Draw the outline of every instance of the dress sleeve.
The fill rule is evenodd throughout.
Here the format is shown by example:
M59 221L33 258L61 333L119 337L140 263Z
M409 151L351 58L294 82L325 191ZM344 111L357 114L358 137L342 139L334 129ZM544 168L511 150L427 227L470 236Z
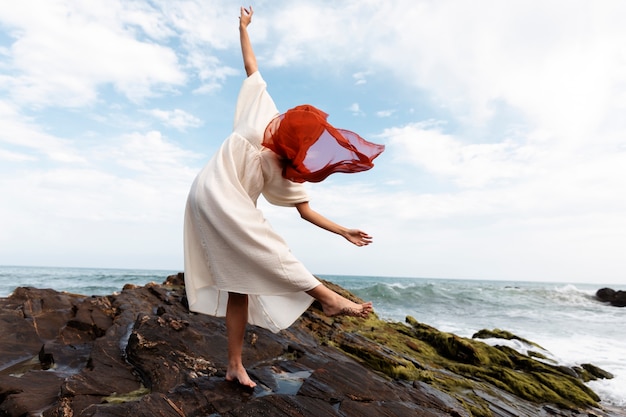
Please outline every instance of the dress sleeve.
M235 112L233 130L245 138L257 148L260 148L265 129L269 122L279 114L276 106L273 100L267 91L267 85L258 70L244 80L238 96Z
M278 155L269 149L265 149L260 153L261 163L264 179L264 185L262 192L267 201L274 205L291 207L299 203L305 202L309 201L309 197L303 184L290 181L282 176L282 169Z

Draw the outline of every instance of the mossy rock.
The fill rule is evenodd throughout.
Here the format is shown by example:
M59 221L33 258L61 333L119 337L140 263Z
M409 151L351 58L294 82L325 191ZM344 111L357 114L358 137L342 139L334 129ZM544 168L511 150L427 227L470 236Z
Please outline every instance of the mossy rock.
M328 322L324 335L329 344L356 358L370 368L393 379L416 380L423 381L453 396L463 403L473 416L489 415L487 402L477 396L472 404L467 403L468 393L476 390L487 392L494 387L536 404L553 404L565 409L573 409L598 406L599 397L583 383L580 372L573 372L571 368L566 369L535 358L536 354L524 355L509 347L503 346L491 346L480 340L471 339L440 331L409 316L404 323L381 321L374 313L366 320L342 317ZM525 340L505 330L480 331L473 337L495 337L523 342L540 350L545 350L534 342ZM602 371L591 369L580 368L588 374L602 375ZM352 295L354 301L360 301Z
M575 367L573 368L578 374L583 381L587 382L592 380L603 379L610 379L615 378L613 374L598 367L592 364L581 364L580 367Z
M549 358L545 355L539 352L528 350L530 351L527 351L528 356L533 358L540 359L543 361L548 362L552 362L550 363L556 364L556 361L553 360Z
M496 338L508 340L517 340L531 346L534 346L545 351L545 349L536 343L520 337L510 332L505 330L497 329L491 330L483 329L473 334L471 339L481 339Z

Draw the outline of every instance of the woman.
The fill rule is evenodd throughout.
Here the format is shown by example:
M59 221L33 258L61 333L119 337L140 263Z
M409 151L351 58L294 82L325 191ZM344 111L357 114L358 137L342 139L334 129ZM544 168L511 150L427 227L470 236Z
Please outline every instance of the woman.
M366 318L372 310L371 302L359 304L342 297L319 282L291 253L284 240L274 232L255 205L261 193L271 204L295 207L302 218L326 230L338 234L357 246L367 246L373 239L365 232L340 226L313 210L308 203L309 199L301 183L305 181L319 181L334 172L355 172L371 168L371 161L385 148L365 141L354 133L335 129L325 121L325 114L311 106L300 106L280 116L259 72L247 31L253 12L242 7L240 11L240 41L247 79L243 82L236 107L234 129L217 152L197 176L190 190L185 213L185 280L190 310L226 318L228 345L228 363L226 379L252 388L257 385L249 377L242 363L243 341L247 322L276 332L289 326L317 299L327 316L346 315ZM325 163L315 156L326 154ZM315 147L317 152L306 152Z

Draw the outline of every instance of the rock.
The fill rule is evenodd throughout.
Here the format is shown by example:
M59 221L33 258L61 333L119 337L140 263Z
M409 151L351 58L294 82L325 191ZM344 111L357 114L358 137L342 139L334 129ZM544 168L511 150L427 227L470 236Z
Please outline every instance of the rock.
M614 375L592 364L585 363L580 365L589 375L588 380L606 379L610 379L614 378Z
M482 339L495 338L509 340L515 340L519 341L528 346L533 346L542 350L546 350L534 342L533 342L520 337L505 330L497 329L490 330L486 329L483 329L472 335L472 339Z
M620 291L615 291L614 296L610 299L610 303L612 306L621 307L625 307L626 305L626 291L624 291L618 290Z
M596 298L601 301L608 302L610 302L615 296L616 291L610 288L600 288L596 293Z
M331 319L324 316L316 302L292 327L277 334L249 325L243 356L250 375L259 384L253 391L224 380L227 361L225 320L188 312L182 273L168 277L163 285L127 286L119 293L100 298L32 288L17 288L10 297L0 299L0 416L86 417L147 416L199 417L203 416L240 417L256 415L307 416L397 416L516 417L593 415L607 417L626 415L600 408L598 397L581 382L583 375L605 378L611 375L590 364L564 369L546 364L504 347L492 347L479 341L458 337L407 318L408 324L384 322L374 315L365 320L343 317ZM491 332L489 338L495 334L512 339L517 337L501 330ZM334 290L354 299L353 295L328 282Z
M621 307L626 307L626 291L619 290L617 291L610 288L600 288L596 293L596 299L603 302L609 302L612 306Z

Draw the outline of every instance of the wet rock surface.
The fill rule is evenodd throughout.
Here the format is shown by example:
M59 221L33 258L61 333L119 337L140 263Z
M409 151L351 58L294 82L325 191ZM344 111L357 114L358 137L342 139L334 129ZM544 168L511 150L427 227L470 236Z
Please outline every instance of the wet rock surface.
M612 376L589 363L573 368L563 368L516 352L511 348L490 346L477 339L468 339L442 332L407 317L407 323L390 323L378 319L326 318L315 303L292 327L277 334L249 325L243 359L257 386L253 391L225 381L226 358L226 334L224 320L188 312L181 274L169 277L163 285L127 286L118 294L91 297L33 288L17 288L10 297L0 299L0 416L100 416L199 416L223 417L248 416L455 416L459 417L482 416L626 416L619 411L602 408L597 397L582 381ZM481 337L516 337L501 331L490 331ZM336 291L355 297L328 282Z

